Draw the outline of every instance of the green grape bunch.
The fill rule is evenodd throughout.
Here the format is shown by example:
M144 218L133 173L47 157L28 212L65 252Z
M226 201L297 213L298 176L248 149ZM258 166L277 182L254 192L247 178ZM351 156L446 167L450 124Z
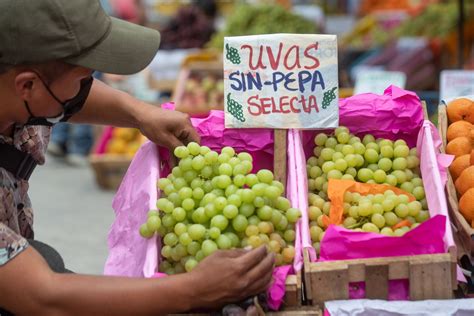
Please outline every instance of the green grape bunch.
M337 88L338 87L334 87L330 90L325 92L323 97L322 108L325 109L329 106L332 101L337 97L335 93L335 91Z
M371 134L366 134L361 138L351 133L347 127L341 125L331 133L320 132L314 138L314 144L313 155L308 158L306 167L308 178L308 215L310 222L310 232L314 247L318 253L327 226L323 219L330 215L331 203L328 195L330 179L350 180L365 183L384 185L389 185L398 189L393 191L389 188L382 193L364 195L354 192L346 192L344 196L343 211L344 219L342 224L346 229L384 234L390 236L400 236L430 218L427 200L423 181L421 177L420 162L417 149L409 147L405 140L401 139L394 140L378 138ZM410 200L409 194L415 198Z
M229 44L226 44L226 57L231 63L236 64L240 64L241 62L240 56L237 49L229 46Z
M145 222L140 226L139 233L143 238L153 238L157 232L162 240L161 259L159 271L168 274L182 273L191 271L206 257L218 250L250 247L255 248L264 245L275 254L275 265L291 264L295 257L296 224L301 216L300 210L292 207L290 200L284 197L285 186L275 178L271 170L263 169L253 172L254 168L253 156L247 152L237 152L234 148L227 146L222 148L220 152L212 150L208 147L192 142L187 145L175 148L174 155L180 160L168 176L158 179L157 186L160 191L160 196L156 203L156 209L149 211Z
M227 96L227 102L228 112L232 114L236 119L242 122L245 122L245 119L243 114L242 105L240 104L236 101L232 99L231 100L231 96L230 92Z

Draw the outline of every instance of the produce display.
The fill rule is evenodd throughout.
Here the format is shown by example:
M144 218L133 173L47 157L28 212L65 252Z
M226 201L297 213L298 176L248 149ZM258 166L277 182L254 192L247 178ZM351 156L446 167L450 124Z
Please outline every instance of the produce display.
M387 10L389 11L394 10L407 10L411 8L410 4L408 0L388 0L384 1L372 0L365 0L361 2L360 11L365 13L374 11Z
M460 98L452 101L448 104L447 109L448 120L450 124L447 130L447 140L446 153L454 155L455 159L449 168L459 199L459 211L474 228L474 124L474 102L466 98Z
M229 17L223 30L214 35L208 45L213 48L222 49L224 45L224 36L258 35L261 34L286 33L313 34L318 33L316 24L288 11L284 7L273 5L239 5Z
M180 160L178 164L166 178L159 179L157 184L162 194L156 205L158 210L149 211L147 220L140 228L140 234L145 238L151 238L156 232L164 238L161 253L163 260L160 265L160 271L169 274L191 271L202 259L219 249L243 248L248 246L254 248L265 244L270 251L275 253L276 265L289 264L293 261L295 254L294 242L296 237L295 224L301 215L299 210L291 207L289 200L282 196L284 188L280 182L275 180L272 172L264 169L252 174L253 167L252 156L247 152L236 153L232 147L223 147L220 153L195 143L191 143L186 146L177 147L173 153Z
M310 231L314 247L318 250L326 228L323 217L329 215L331 204L327 196L329 179L345 179L365 183L390 185L383 194L370 194L365 196L355 192L346 192L344 198L344 224L346 228L369 232L375 232L392 236L401 236L407 231L429 218L428 208L420 172L416 148L410 149L404 140L375 139L374 135L368 134L361 139L351 134L346 127L341 126L335 130L334 134L319 133L314 137L315 147L312 155L307 162L307 166L309 193L309 207ZM398 194L392 190L390 186L403 190L407 194Z
M210 110L223 109L224 99L224 83L222 77L210 74L205 74L193 73L186 81L182 97L178 100L177 105L179 110L187 113L194 112L206 112Z
M361 66L380 67L388 71L399 71L405 73L407 79L406 88L412 90L423 90L430 89L435 86L437 82L435 57L430 47L427 43L411 48L403 48L399 41L395 41L387 45L376 54L373 55L360 64Z
M178 49L201 48L209 41L214 31L214 27L213 20L207 16L196 6L190 5L180 8L176 14L171 20L166 27L160 30L161 36L161 49Z
M372 7L374 12L361 18L351 31L344 36L342 40L342 45L358 49L364 49L378 47L385 44L391 40L403 37L424 37L430 39L443 39L448 37L451 33L455 32L458 21L458 5L456 2L446 3L436 3L427 5L421 10L405 11L401 11L386 13L378 11L376 6L384 7L389 4L389 1L375 1L378 5ZM465 16L467 21L474 15L474 6L470 3L466 3L465 8ZM402 3L399 1L394 1L398 5Z
M454 31L457 25L458 13L458 4L453 2L451 3L440 3L429 5L418 15L413 18L408 19L395 30L395 36L424 36L430 38L443 38L453 31ZM466 11L469 13L470 10Z
M127 155L133 157L143 143L146 139L140 132L138 129L128 128L114 128L112 132L112 137L107 143L105 149L105 154L118 155Z
M341 42L342 47L349 47L353 49L365 49L385 45L392 37L393 30L402 23L402 21L406 19L406 14L381 15L377 14L369 14L360 19L355 25L350 32L347 33L342 37Z

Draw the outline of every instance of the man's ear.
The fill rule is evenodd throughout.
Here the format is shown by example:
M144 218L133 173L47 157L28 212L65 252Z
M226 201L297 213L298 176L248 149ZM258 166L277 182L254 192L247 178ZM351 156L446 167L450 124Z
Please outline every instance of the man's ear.
M24 71L17 74L14 81L14 86L16 94L23 100L28 101L32 99L33 95L38 88L40 81L36 73L29 71Z

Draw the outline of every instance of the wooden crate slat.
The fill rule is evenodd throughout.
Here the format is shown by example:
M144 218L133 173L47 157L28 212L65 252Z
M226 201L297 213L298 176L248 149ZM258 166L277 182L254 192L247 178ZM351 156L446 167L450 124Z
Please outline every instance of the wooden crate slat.
M449 255L450 253L451 261L451 277L452 283L451 281L452 289L453 291L458 289L457 274L458 263L457 258L457 249L455 246L451 246L448 250Z
M347 264L349 268L349 282L357 282L365 280L365 270L364 266L368 264L379 265L389 265L389 280L408 278L409 276L409 270L408 263L412 261L417 262L451 262L451 255L447 252L442 254L431 254L411 256L386 257L378 258L355 259L347 260L330 261L310 263L310 271L311 273L315 271L332 269L330 268L341 263Z
M270 312L264 313L268 316L297 316L301 315L316 316L322 316L323 314L322 310L319 308L311 306L303 306L298 308L285 310L277 312Z
M327 266L312 272L311 277L311 283L313 299L313 304L321 305L323 303L330 300L345 299L349 299L349 288L348 269L348 265L343 263L337 263L335 262L333 266Z
M283 184L284 188L286 188L287 163L287 130L279 129L275 129L274 132L274 173L275 179L279 181Z
M349 282L361 282L365 280L366 276L365 265L362 263L350 263L348 264L349 268Z
M310 261L309 250L305 248L304 250L303 248L303 260L304 264L303 266L304 280L304 284L305 298L308 302L312 300L311 279L311 265Z
M445 299L452 298L451 270L451 266L449 262L438 262L434 263L418 262L410 262L410 276L409 280L410 296L410 300L441 299Z
M386 300L388 297L388 289L389 265L383 264L367 264L365 268L366 278L365 286L366 292L366 297L369 299L382 299Z
M295 275L289 275L286 280L285 283L285 295L284 302L285 306L293 307L295 306L299 306L300 304L298 300L299 295L298 294L298 284L297 276Z
M311 288L313 305L319 305L329 300L348 298L349 283L356 282L366 282L366 297L370 299L388 299L388 280L410 279L410 286L411 299L452 299L453 291L457 287L456 276L456 261L455 252L451 251L447 253L392 257L344 260L321 262L305 263L305 273L309 274L310 286L306 285L305 288Z
M440 135L442 139L443 147L442 151L444 152L444 148L446 148L447 143L447 139L446 139L448 123L447 114L447 110L445 105L439 105L438 108L438 127Z
M430 295L429 299L433 298L434 299L449 299L453 298L453 283L457 283L456 277L453 280L451 273L451 262L439 262L427 266L431 268L434 283L432 295Z

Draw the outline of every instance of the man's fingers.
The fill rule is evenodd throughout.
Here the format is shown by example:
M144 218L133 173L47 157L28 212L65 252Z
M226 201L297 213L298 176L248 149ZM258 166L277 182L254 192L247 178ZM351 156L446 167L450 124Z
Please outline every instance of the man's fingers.
M237 258L247 253L248 251L249 250L241 249L234 249L232 250L228 250L222 251L222 255L226 257L233 258Z
M164 146L168 148L173 152L173 151L176 147L183 146L183 144L177 137L172 134L171 134L166 138L168 139L163 140Z
M269 253L264 259L249 272L247 273L247 277L251 280L255 280L255 282L250 285L249 289L255 291L254 294L257 294L263 291L268 285L272 278L274 262L275 261L273 253Z
M241 261L242 265L246 267L246 271L250 270L251 269L258 264L265 258L267 254L267 250L265 246L260 246L260 247L253 250L247 252L247 253L242 255L239 259Z
M257 295L259 294L267 291L271 284L273 277L273 271L271 270L272 272L264 275L261 275L249 288L249 292L253 295Z
M185 144L189 144L187 143L193 142L200 143L200 137L199 135L194 128L190 125L191 126L187 127L181 131L179 136L177 137Z
M189 136L189 140L192 141L199 143L200 143L200 136L191 124L190 129Z

